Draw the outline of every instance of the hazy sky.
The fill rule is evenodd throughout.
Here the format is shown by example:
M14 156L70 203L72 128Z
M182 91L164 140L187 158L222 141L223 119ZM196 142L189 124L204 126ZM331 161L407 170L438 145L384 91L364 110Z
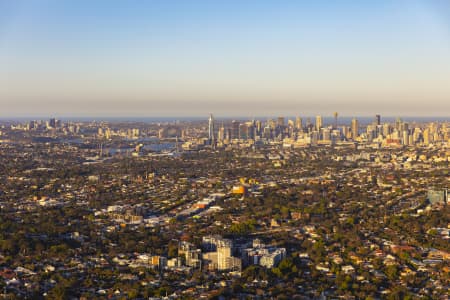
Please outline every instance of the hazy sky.
M210 112L220 116L331 115L334 110L345 116L372 115L376 113L394 116L450 116L450 1L442 0L312 1L216 0L104 1L86 0L66 1L0 0L0 117L39 116L67 117L72 116L201 116Z

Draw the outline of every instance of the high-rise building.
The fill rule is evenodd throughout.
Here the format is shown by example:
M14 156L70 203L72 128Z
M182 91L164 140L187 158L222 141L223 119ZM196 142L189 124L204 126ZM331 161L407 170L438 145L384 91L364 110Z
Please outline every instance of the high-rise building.
M312 131L310 136L311 138L311 144L313 145L317 145L317 141L318 142L320 138L320 134L319 131L314 130L316 131Z
M52 128L56 128L56 120L55 118L51 118L49 121L49 126Z
M318 115L317 117L316 115L316 130L319 131L320 131L321 127L322 129L323 124L322 120L322 116Z
M295 124L295 128L298 130L301 130L303 126L302 125L302 119L301 117L297 117L296 120Z
M413 135L412 133L413 139L413 143L416 143L420 141L422 134L422 130L419 128L415 128L413 131Z
M335 111L333 115L334 117L334 124L333 129L337 129L338 119L338 113L336 112Z
M217 246L217 251L218 269L221 270L225 270L230 268L228 261L231 256L232 244L231 240L225 239L223 239L218 241Z
M430 130L429 128L425 128L423 132L423 141L425 145L429 145L432 141L432 135L430 134Z
M267 122L268 126L273 130L277 129L276 128L276 124L277 125L275 121L273 119L269 119Z
M219 270L240 270L242 263L240 259L232 256L232 251L233 245L232 240L225 239L220 236L214 235L216 236L204 236L202 239L202 247L206 252L204 257L208 257L212 264Z
M256 128L256 134L257 136L261 136L262 132L262 122L260 120L256 120L255 124Z
M403 123L402 119L398 117L396 120L395 124L395 128L397 131L401 131L402 129Z
M222 125L218 132L218 139L219 141L223 141L225 138L225 130L223 122Z
M184 257L186 265L192 267L200 267L201 263L201 250L196 248L194 245L188 242L184 241L183 241L179 243L178 250L178 255Z
M400 127L400 131L409 131L409 124L405 122L403 122Z
M263 137L266 139L271 139L272 137L272 131L271 129L268 125L264 127L263 132Z
M158 136L160 139L167 138L167 129L165 128L160 128L158 131Z
M294 128L295 127L295 123L294 120L288 119L287 124L288 127L290 127Z
M249 136L248 127L246 123L243 123L239 125L239 139L245 140L249 138Z
M359 135L359 123L357 119L355 118L353 118L351 124L352 139L355 140L356 140L356 139Z
M387 137L391 132L392 131L391 128L390 124L386 123L385 122L382 126L382 133L384 137Z
M286 249L284 248L277 248L276 250L271 253L266 254L261 256L260 262L259 264L264 267L268 268L272 268L277 265L282 260L286 257Z
M225 139L230 140L232 139L232 129L230 128L226 128L225 133Z
M256 136L256 125L255 120L253 120L249 122L246 122L247 130L247 138L250 139L254 140Z
M235 120L232 121L231 135L231 139L239 139L240 135L239 128L240 130L240 122Z
M331 139L331 132L329 128L324 128L322 131L322 140L326 141L330 141Z
M405 145L409 145L409 132L406 130L405 129L402 133L402 144Z
M372 141L373 139L377 137L376 132L376 125L369 125L371 124L367 125L366 132L368 141Z
M280 126L281 127L285 125L285 121L284 117L278 117L277 120L277 126Z
M211 145L215 144L214 127L214 119L212 114L211 113L209 119L208 134L208 138L209 142Z
M375 114L375 125L379 126L380 124L381 126L381 117L378 113L376 116Z
M351 138L351 134L350 130L348 126L342 126L342 133L345 138L345 139L349 139Z

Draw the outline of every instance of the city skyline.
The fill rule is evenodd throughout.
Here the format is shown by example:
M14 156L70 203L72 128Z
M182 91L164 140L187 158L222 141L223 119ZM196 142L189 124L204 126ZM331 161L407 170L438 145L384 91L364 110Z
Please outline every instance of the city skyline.
M0 118L57 116L61 118L80 117L199 117L212 113L221 117L294 115L298 112L306 116L332 116L336 110L340 116L371 117L376 113L392 116L434 116L447 117L450 110L450 57L449 4L438 1L381 1L373 4L342 1L338 3L316 2L227 1L214 3L173 1L154 1L147 3L114 3L106 2L30 1L0 2Z

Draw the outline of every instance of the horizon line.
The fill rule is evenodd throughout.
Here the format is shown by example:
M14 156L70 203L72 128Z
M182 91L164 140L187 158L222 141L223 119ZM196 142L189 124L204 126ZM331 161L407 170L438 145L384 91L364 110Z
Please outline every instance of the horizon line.
M176 119L185 120L199 120L203 119L208 120L209 114L207 115L177 116L58 116L54 115L38 116L0 116L0 121L12 121L35 120L42 120L54 118L60 120L66 119L69 120L90 120L94 121L109 120L115 120L113 119L124 120L129 119L130 121L146 119L153 119L178 120ZM286 118L294 118L298 117L305 118L315 118L317 115L325 118L334 118L333 114L295 115L284 115L280 114L276 115L237 116L222 116L211 113L215 119L233 120L231 119L239 120L262 119L283 117ZM410 118L425 119L435 118L442 119L450 119L450 116L436 115L427 115L423 116L411 115L385 115L377 114L369 115L363 114L365 115L346 115L338 116L338 119L343 118L372 118L377 115L381 115L381 119L386 118L390 119L401 118L405 118L412 119Z

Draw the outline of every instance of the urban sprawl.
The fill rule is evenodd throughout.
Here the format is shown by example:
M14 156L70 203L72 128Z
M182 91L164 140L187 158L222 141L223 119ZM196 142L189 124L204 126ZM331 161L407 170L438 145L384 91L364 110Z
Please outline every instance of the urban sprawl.
M369 122L361 122L356 118L343 125L336 112L326 124L321 117L288 119L281 117L265 120L244 120L216 119L211 115L203 120L162 122L114 121L63 121L55 119L31 121L0 121L0 293L4 299L393 299L447 299L450 287L450 198L448 189L450 182L450 122L394 121L385 123L378 114Z

